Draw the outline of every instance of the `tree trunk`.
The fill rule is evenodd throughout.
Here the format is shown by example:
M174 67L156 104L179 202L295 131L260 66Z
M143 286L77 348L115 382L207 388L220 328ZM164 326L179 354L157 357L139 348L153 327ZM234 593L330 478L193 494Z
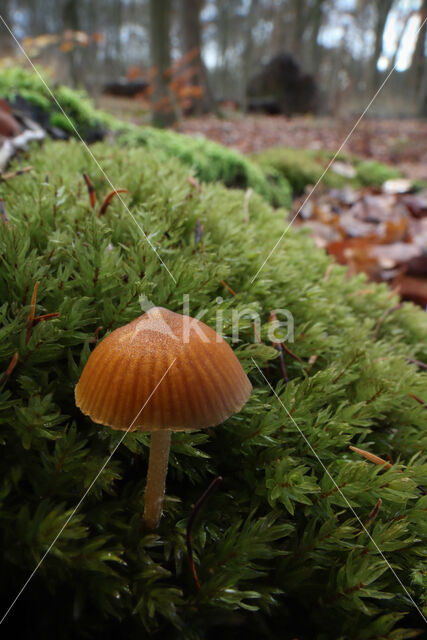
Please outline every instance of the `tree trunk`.
M6 57L14 55L15 43L13 39L9 32L0 20L0 57ZM8 26L13 32L14 26L11 20L10 4L10 0L2 0L1 14L4 20Z
M387 18L393 3L393 0L377 0L376 4L377 8L377 18L375 28L375 38L374 51L371 62L372 67L371 76L371 88L373 92L378 88L380 76L377 65L382 52L384 29L386 24Z
M415 97L417 104L418 112L421 117L427 117L427 58L425 54L426 41L427 37L427 22L419 31L410 69L411 77L412 75L415 91ZM420 11L421 23L427 18L427 0L424 0Z
M300 64L304 64L304 48L303 37L306 24L304 7L304 3L299 0L294 0L294 23L292 45L292 52L295 56Z
M211 111L214 107L215 102L209 85L207 71L202 58L201 52L202 42L200 18L200 14L203 4L203 0L180 0L182 52L183 57L191 52L195 52L191 59L190 66L195 68L194 73L188 82L192 86L197 86L201 88L203 92L202 97L194 102L196 112L202 112Z
M312 9L311 22L310 51L311 58L310 63L310 69L311 73L316 74L320 65L320 48L318 42L318 38L323 16L322 11L322 7L324 3L324 0L315 0L314 5Z
M62 13L63 25L65 30L78 31L80 27L78 8L78 0L66 0ZM66 54L69 61L69 69L70 81L73 87L77 87L80 80L80 64L81 56L77 46Z
M243 73L242 82L242 96L241 100L242 104L242 108L245 112L247 108L247 94L246 94L249 77L252 66L253 48L253 41L252 32L255 25L257 4L256 0L251 0L247 16L243 53L242 68Z
M177 120L175 104L167 83L165 72L170 66L171 61L170 54L170 16L171 4L170 0L150 0L150 42L151 62L156 71L153 80L153 91L151 97L152 121L155 126L165 127L174 123Z
M228 86L227 54L229 45L229 10L225 0L219 0L217 8L217 38L219 53L219 62L217 63L219 70L220 97L223 99L227 96L229 87Z

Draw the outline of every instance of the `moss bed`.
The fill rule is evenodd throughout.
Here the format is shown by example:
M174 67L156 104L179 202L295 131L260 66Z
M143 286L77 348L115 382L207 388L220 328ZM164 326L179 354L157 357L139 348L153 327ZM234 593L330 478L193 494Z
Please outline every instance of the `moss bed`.
M258 191L248 200L242 190L202 181L200 190L189 182L189 162L151 146L96 144L90 148L114 185L130 191L122 196L132 216L116 196L102 217L90 205L82 173L90 175L100 203L111 187L82 145L73 139L33 149L25 160L34 170L0 184L8 222L0 224L0 475L1 595L7 609L123 435L90 422L74 405L74 387L97 339L141 314L147 300L181 313L184 296L189 295L191 316L203 312L202 320L215 327L218 310L222 311L225 337L231 341L232 322L238 315L239 341L231 344L255 387L246 408L213 430L173 435L164 517L157 535L140 532L149 435L128 434L3 623L10 634L19 630L33 637L135 637L202 639L257 638L337 640L403 639L418 636L424 622L414 604L426 613L425 518L425 419L426 383L415 361L426 361L426 314L411 304L402 305L386 286L367 283L363 275L347 280L346 271L314 246L306 231L290 229L251 284L285 227L287 211L273 208ZM270 311L287 308L294 318L294 341L287 344L297 358L284 354L289 381L285 385L278 356L268 337ZM196 500L218 474L224 481L201 512L193 529L193 551L201 586L197 590L187 564L186 526ZM348 449L351 444L394 462L388 469L368 461ZM39 281L35 316L60 313L28 329L32 292ZM254 337L251 310L263 319L259 335ZM172 279L147 241L151 243L176 281ZM277 393L276 398L257 366L262 370ZM16 366L3 376L17 353ZM196 245L196 228L204 234Z
M349 179L334 171L332 167L323 175L334 155L332 152L321 150L295 149L284 147L268 149L253 155L252 159L266 171L273 170L288 181L295 195L300 195L308 185L315 185L320 178L324 187L339 188L349 184L355 188L359 188L363 186L381 186L386 180L400 177L400 173L397 169L372 160L363 160L355 156L342 153L337 156L336 161L346 165L354 170L354 177Z

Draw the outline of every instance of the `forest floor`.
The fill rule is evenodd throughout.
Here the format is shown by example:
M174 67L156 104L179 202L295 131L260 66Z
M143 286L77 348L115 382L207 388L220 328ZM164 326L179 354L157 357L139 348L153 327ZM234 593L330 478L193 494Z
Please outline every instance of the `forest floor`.
M371 186L355 189L349 186L340 190L319 186L313 195L306 189L302 196L295 198L289 217L293 224L308 226L317 245L323 247L342 264L347 265L349 275L364 271L371 280L386 282L405 299L414 301L424 308L427 304L427 190L411 195L411 181L427 181L427 122L414 119L393 119L363 118L352 133L358 117L344 118L299 116L290 118L281 116L250 115L224 110L222 118L211 115L186 118L179 124L178 131L193 136L203 136L247 155L275 147L286 147L337 152L348 138L341 151L394 166L409 180L396 181L389 191ZM139 100L119 99L103 96L100 105L122 118L138 124L149 124L149 113ZM304 202L310 193L309 202Z
M357 119L316 118L307 116L287 118L282 116L246 115L233 114L230 118L222 119L212 116L206 116L186 119L181 123L180 131L192 135L200 134L246 154L273 147L284 146L295 148L323 149L333 151L337 151L353 127ZM413 119L363 119L345 144L343 151L396 166L403 174L412 179L427 179L427 122Z
M301 116L292 117L261 115L249 115L230 110L224 110L222 118L212 115L186 118L179 124L178 131L191 135L201 135L246 154L248 154L269 148L283 146L300 149L320 149L337 151L356 123L357 116L349 118ZM427 121L412 119L372 119L365 117L357 126L342 150L368 159L372 159L396 166L404 175L413 180L425 180L427 176ZM100 108L106 109L118 117L140 124L149 124L149 114L146 105L136 99L99 96L97 103Z

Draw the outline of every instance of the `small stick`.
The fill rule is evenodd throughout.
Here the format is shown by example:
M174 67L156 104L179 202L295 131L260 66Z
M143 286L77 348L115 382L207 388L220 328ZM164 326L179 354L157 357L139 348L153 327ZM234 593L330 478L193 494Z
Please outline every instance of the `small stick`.
M129 190L125 189L116 189L107 194L102 203L98 213L98 217L102 216L105 212L110 204L114 196L120 193L129 193Z
M422 369L427 369L427 364L426 364L423 362L413 358L407 357L406 360L411 363L416 365L417 366Z
M235 296L237 295L235 291L223 280L220 280L221 285L227 289L233 296Z
M281 343L277 343L277 348L279 352L279 359L282 376L286 383L289 381L289 380L285 364L283 351L283 347Z
M99 332L105 327L101 326L98 326L96 330L95 329L94 338L95 343L97 343L99 339Z
M308 365L305 370L307 374L309 372L317 360L319 356L315 354L314 354L310 356L308 361Z
M283 348L288 354L289 355L300 363L302 363L302 359L297 355L290 350L285 343L281 343Z
M15 352L5 372L1 378L0 381L0 386L4 383L11 374L13 371L18 361L19 356L17 351Z
M199 193L202 193L202 189L200 184L197 179L190 175L187 178L188 183L193 187L196 188Z
M38 316L33 319L33 321L32 325L34 326L40 322L53 318L59 317L61 313L57 312L51 312L53 313L49 313Z
M403 303L399 303L401 304L396 305L385 311L378 321L378 322L374 331L373 338L377 338L379 332L385 320L391 313L400 309L403 305Z
M338 375L332 382L332 384L336 384L340 378L344 375L345 371L359 358L361 354L360 353L356 353L356 354L346 366L345 364L345 366Z
M376 518L380 510L382 504L382 500L383 499L379 498L373 509L372 509L364 523L365 527L367 523Z
M92 183L87 173L83 173L83 177L87 186L89 197L90 204L92 208L94 208L96 203L97 199L96 193Z
M359 448L352 446L348 447L353 451L359 454L365 458L376 464L383 465L386 469L390 469L392 466L392 464L377 456L369 452Z
M290 350L284 342L279 343L286 353L299 362L302 363L302 359ZM278 322L277 316L274 312L270 312L269 322Z
M31 335L31 331L33 326L33 322L35 314L35 308L36 304L37 292L40 282L38 280L34 286L31 301L31 306L30 313L28 317L27 326L27 330L26 339L25 343L28 344Z
M189 566L198 589L200 589L200 584L194 562L192 547L192 529L195 521L202 507L218 487L222 480L222 476L217 476L210 484L195 504L187 524L186 540L188 556Z
M28 166L13 172L5 173L1 174L0 172L0 182L2 182L8 180L12 178L17 177L30 171L33 170L33 166Z
M421 399L415 395L411 393L406 394L420 404L424 406L425 404L425 402Z

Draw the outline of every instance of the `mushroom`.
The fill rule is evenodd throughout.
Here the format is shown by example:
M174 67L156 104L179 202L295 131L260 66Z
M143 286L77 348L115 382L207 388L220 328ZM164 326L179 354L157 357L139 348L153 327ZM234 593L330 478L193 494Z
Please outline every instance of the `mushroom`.
M216 426L241 409L249 398L252 387L236 356L226 341L207 325L197 319L175 313L164 308L154 307L128 324L115 330L97 345L87 361L75 390L76 405L95 422L109 426L114 429L151 432L151 438L143 520L144 528L152 530L157 529L161 517L172 431L185 431Z

